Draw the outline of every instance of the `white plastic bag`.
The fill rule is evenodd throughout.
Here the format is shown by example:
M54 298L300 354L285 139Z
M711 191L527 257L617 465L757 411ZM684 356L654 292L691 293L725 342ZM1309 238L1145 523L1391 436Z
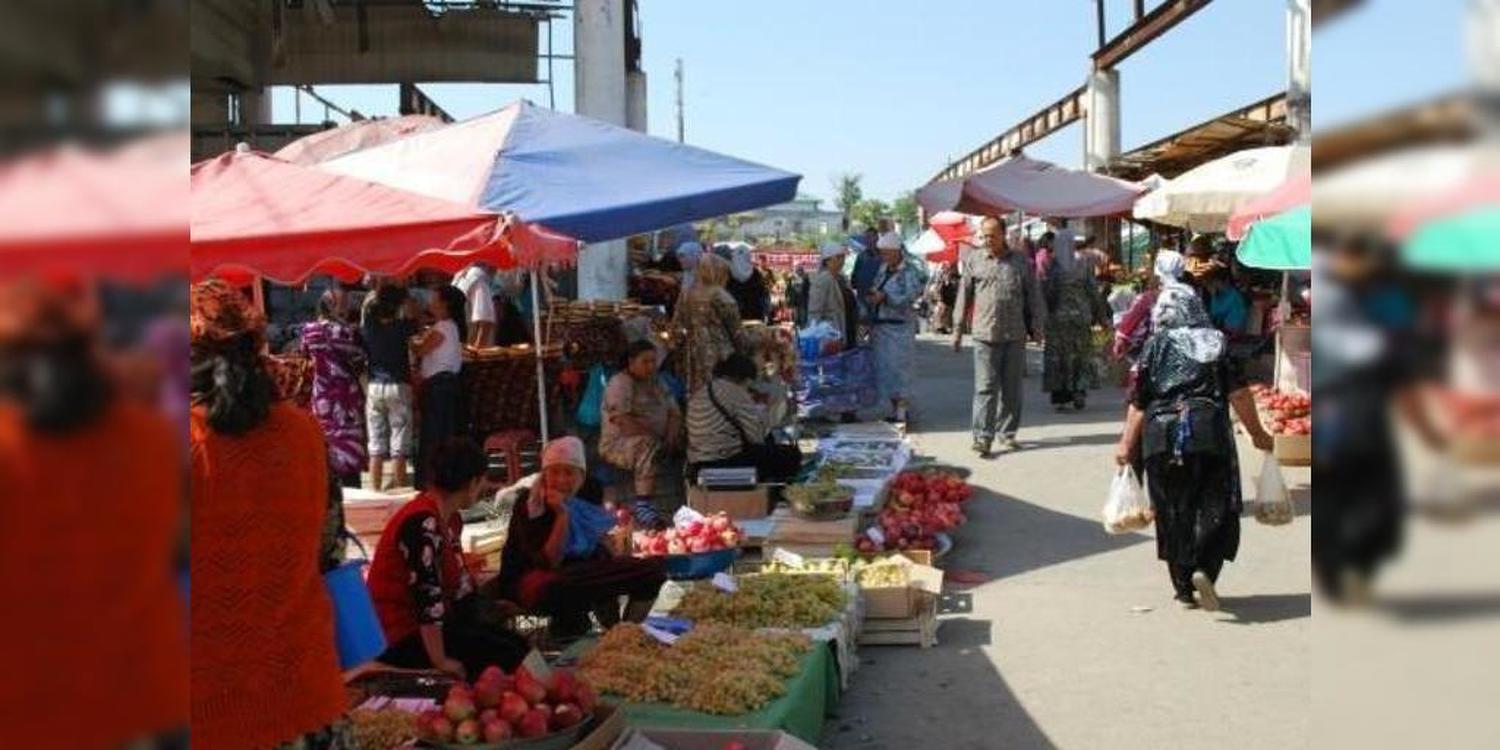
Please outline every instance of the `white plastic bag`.
M1111 534L1124 534L1141 529L1151 524L1154 520L1154 513L1140 481L1133 470L1127 466L1121 466L1111 484L1109 495L1102 512L1105 531Z
M1268 525L1286 525L1294 519L1294 509L1277 460L1271 452L1265 450L1262 454L1262 467L1257 484L1257 497L1255 511L1255 517L1258 522Z

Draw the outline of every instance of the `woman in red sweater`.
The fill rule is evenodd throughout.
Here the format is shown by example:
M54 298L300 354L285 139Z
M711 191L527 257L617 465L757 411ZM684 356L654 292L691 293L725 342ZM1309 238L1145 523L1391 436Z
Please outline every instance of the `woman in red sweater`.
M321 575L340 560L337 530L343 525L338 484L331 480L326 446L320 427L310 413L275 399L272 381L262 363L264 319L235 289L217 280L194 286L191 296L191 409L189 422L191 458L191 704L193 745L217 750L290 746L305 750L335 750L354 747L351 733L341 718L347 705L336 654L332 606Z
M480 623L476 583L462 558L461 535L463 523L460 512L475 503L487 466L487 457L477 445L465 438L451 438L432 447L427 489L401 508L385 526L370 569L369 585L389 648L378 660L388 665L407 668L431 668L449 672L460 679L473 678L491 664L511 672L527 654L527 643L514 633Z

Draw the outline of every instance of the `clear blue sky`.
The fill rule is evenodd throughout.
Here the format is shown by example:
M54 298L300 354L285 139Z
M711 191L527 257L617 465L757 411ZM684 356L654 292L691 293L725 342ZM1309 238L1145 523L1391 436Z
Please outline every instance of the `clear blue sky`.
M863 174L865 194L888 200L923 183L951 157L957 157L1083 82L1096 43L1092 0L951 0L938 4L869 0L760 0L754 3L713 0L641 0L644 66L648 77L650 133L668 138L675 135L672 68L676 57L685 60L687 139L690 143L803 173L802 191L827 198L833 176L848 170ZM1280 0L1219 0L1121 65L1123 149L1131 149L1285 88L1284 2ZM1320 29L1314 40L1314 117L1320 128L1458 87L1465 80L1461 25L1463 0L1366 0L1364 7ZM522 96L547 104L545 85L424 85L428 94L459 118L486 112ZM396 108L394 87L328 87L319 92L368 114L389 114ZM1072 167L1082 163L1082 130L1076 124L1029 148L1029 154ZM572 108L572 68L567 62L557 63L557 108ZM1108 0L1109 34L1125 26L1131 13L1131 0ZM293 119L289 93L277 94L277 121ZM571 51L570 23L555 27L559 52ZM304 120L320 118L322 109L303 99Z

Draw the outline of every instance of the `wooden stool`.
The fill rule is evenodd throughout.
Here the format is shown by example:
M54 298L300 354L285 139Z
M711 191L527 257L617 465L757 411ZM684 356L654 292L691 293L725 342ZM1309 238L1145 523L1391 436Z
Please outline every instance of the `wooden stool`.
M484 441L483 450L488 455L504 454L506 461L507 475L505 485L513 484L523 477L521 459L521 451L526 447L537 442L536 433L526 429L515 429L492 434Z

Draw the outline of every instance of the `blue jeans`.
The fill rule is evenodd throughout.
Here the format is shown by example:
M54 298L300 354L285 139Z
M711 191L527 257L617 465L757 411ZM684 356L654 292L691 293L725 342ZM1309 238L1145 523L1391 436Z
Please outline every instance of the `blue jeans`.
M1019 426L1022 410L1022 377L1026 352L1024 341L985 342L975 339L973 345L975 368L975 390L973 402L972 430L975 441L989 444L998 435L1013 439Z

